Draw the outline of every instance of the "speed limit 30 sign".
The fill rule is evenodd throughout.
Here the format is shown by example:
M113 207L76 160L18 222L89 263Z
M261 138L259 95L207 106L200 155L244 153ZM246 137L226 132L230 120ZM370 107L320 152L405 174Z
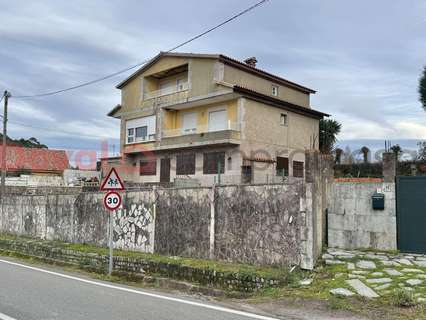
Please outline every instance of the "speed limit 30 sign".
M104 197L104 204L105 208L111 211L113 211L119 208L121 204L122 200L120 194L114 191L109 191Z

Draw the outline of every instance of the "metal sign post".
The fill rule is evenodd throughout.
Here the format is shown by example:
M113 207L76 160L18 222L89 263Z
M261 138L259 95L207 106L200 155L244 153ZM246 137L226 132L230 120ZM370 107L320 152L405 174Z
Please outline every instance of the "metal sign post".
M110 224L109 225L109 260L108 275L111 275L113 270L113 222L115 211L116 210L112 211L109 217Z
M113 270L113 248L114 218L114 214L116 213L116 209L120 207L122 201L121 198L120 194L114 191L111 191L104 196L104 204L105 208L112 212L109 216L109 252L109 263L108 274L111 275Z
M124 185L121 180L114 168L112 168L109 174L108 174L101 187L101 191L108 191L105 195L103 200L105 208L112 212L109 216L109 233L108 238L109 252L109 256L108 275L111 275L113 271L113 245L114 223L114 215L116 214L116 210L121 206L122 200L120 194L113 190L124 190Z

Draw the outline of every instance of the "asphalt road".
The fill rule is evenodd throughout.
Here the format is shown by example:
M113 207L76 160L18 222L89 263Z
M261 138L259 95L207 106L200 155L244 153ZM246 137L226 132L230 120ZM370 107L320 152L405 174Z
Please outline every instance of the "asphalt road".
M253 319L272 320L273 318L266 317L226 308L221 306L177 295L158 293L154 291L138 289L90 279L75 275L27 265L0 257L0 320L72 320L87 319L94 320L159 319L194 320L233 319L242 320Z

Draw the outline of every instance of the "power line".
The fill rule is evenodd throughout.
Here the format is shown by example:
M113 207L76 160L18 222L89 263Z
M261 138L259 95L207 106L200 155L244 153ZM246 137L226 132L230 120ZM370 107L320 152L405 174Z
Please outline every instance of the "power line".
M10 121L10 120L7 122L20 126L25 127L42 130L59 133L62 133L70 135L74 135L80 137L84 137L102 139L109 139L108 137L104 136L93 135L83 134L75 132L69 131L60 130L55 128L42 127L29 125L24 123L15 121Z
M47 92L38 94L30 95L13 96L13 98L20 99L25 99L41 97L54 95L94 84L108 79L131 70L135 68L143 65L152 59L148 59L136 64L108 75L89 81L70 87L54 91ZM268 2L270 0L262 0L242 11L236 14L228 19L205 31L189 39L164 52L170 52L180 48L193 41L196 40L213 31L238 18L243 15Z

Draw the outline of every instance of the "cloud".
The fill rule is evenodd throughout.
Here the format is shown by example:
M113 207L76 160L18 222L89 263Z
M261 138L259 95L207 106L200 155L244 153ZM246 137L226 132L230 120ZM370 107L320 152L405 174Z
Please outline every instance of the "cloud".
M55 120L53 116L47 113L42 110L35 109L31 103L23 101L17 101L15 102L12 98L13 104L11 103L8 109L9 114L9 118L15 119L32 120L35 122L41 121L46 122L54 122Z

